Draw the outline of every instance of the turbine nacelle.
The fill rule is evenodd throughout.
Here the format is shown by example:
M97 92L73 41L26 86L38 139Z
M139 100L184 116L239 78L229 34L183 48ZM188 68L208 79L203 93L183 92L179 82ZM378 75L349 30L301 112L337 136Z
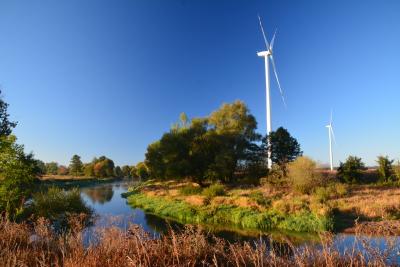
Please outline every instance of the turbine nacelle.
M265 51L257 52L257 55L260 57L266 57L272 55L271 51L269 50Z

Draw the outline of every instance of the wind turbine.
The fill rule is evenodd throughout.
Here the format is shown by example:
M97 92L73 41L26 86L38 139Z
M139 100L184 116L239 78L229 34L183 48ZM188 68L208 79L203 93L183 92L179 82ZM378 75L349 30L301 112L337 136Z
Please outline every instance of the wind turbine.
M267 132L268 137L272 131L271 118L271 113L270 92L270 88L269 65L269 59L270 59L275 78L284 104L286 106L285 100L283 95L283 91L281 87L276 69L274 60L273 55L273 47L275 38L276 30L271 40L271 43L269 44L264 31L261 20L260 16L258 16L260 26L266 47L266 50L256 53L260 57L264 57L265 63L266 90L266 110ZM271 169L272 165L270 143L268 139L267 140L268 149L267 154L267 158L268 168Z
M333 171L333 159L332 142L332 138L335 142L335 138L332 125L332 110L331 112L330 121L328 125L325 126L328 128L329 143L329 147L330 163L330 170Z

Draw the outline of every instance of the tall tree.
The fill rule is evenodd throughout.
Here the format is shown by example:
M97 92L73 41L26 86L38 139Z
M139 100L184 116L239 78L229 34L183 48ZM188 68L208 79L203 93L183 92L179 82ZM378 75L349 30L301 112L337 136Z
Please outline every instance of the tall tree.
M58 168L58 163L56 162L50 162L45 164L46 170L46 174L55 175L57 174Z
M0 91L0 136L7 136L11 134L13 128L15 128L17 124L16 122L9 121L9 115L7 112L7 111L9 104L4 101L3 99L1 89Z
M83 164L80 156L75 154L72 158L70 162L69 169L69 173L74 176L81 176L83 173Z
M265 155L267 154L267 150L270 149L271 153L271 158L272 162L278 165L282 171L285 176L286 174L287 163L294 161L297 157L303 155L301 150L300 145L296 139L290 135L290 134L284 127L280 127L275 131L271 132L270 135L263 139L263 143L265 150ZM270 147L267 147L267 137L269 140Z
M118 178L123 178L124 176L120 166L116 166L114 170L114 176Z

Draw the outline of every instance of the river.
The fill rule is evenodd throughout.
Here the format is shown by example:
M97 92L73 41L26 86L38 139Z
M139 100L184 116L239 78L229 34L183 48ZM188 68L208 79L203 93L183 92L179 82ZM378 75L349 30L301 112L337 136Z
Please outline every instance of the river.
M183 226L173 221L149 214L138 208L133 208L127 204L126 199L120 195L127 191L132 182L126 182L120 181L107 184L94 185L81 188L81 195L84 200L94 211L97 217L93 226L88 229L86 234L89 239L91 234L99 228L114 226L125 229L131 224L135 224L139 225L146 231L156 238L166 231L170 227L178 229ZM272 239L279 242L288 241L298 246L308 243L319 243L319 236L314 234L280 232L274 231L265 233L257 231L248 231L241 229L233 229L219 228L208 226L200 226L212 232L217 236L221 237L231 242L254 241L258 241L262 239L270 241ZM344 234L340 233L335 235L333 242L340 252L352 249L354 245L359 246L363 245L354 243L355 237L351 234ZM382 250L386 248L388 241L385 237L366 237L375 248ZM398 247L397 263L400 263L400 239L398 236L394 241Z

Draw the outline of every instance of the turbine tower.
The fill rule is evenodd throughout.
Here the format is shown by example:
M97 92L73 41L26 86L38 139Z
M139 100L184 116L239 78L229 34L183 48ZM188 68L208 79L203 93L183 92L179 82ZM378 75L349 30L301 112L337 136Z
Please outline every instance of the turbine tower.
M265 65L266 89L266 112L267 132L267 136L269 136L272 130L271 119L271 113L270 92L270 88L269 65L269 59L270 59L275 78L284 104L286 106L285 100L283 95L283 91L281 87L276 69L274 60L273 55L273 47L275 38L276 30L271 40L271 43L269 44L264 31L261 20L260 16L258 16L260 26L264 41L267 50L256 53L260 57L264 57ZM267 153L267 157L268 169L271 169L272 165L270 143L269 139L267 139L267 144L268 148Z
M332 125L332 110L331 112L330 121L328 125L325 126L328 128L329 143L329 147L330 165L330 170L333 171L333 159L332 142L332 138L335 142L335 138Z

